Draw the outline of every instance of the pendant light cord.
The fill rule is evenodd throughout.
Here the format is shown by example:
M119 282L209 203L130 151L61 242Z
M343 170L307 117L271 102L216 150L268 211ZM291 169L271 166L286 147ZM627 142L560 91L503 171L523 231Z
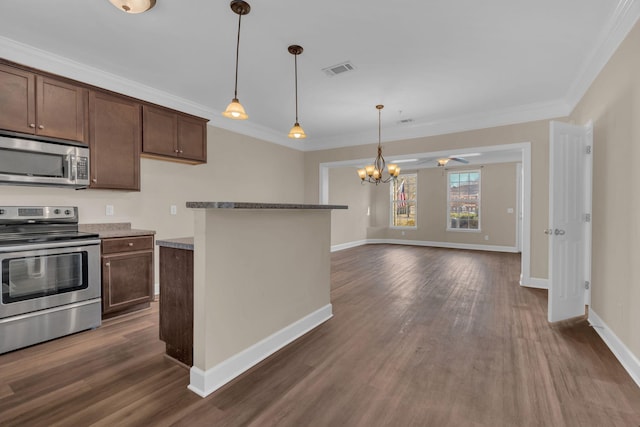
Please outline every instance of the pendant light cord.
M298 92L297 71L297 54L295 54L294 57L295 78L295 106L296 112L295 123L298 124Z
M238 31L237 42L236 61L235 78L234 99L237 99L237 95L238 75L238 69L239 53L240 33L241 21L242 13L239 13L239 18Z

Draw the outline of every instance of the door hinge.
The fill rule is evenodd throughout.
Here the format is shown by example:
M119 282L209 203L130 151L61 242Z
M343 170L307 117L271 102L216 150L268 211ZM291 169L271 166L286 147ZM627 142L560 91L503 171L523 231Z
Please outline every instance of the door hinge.
M591 154L592 150L592 146L588 145L587 147L586 145L586 154Z
M586 213L585 216L585 222L591 222L591 215L590 213Z
M590 282L588 281L586 281L584 282L585 290L588 290L590 287Z

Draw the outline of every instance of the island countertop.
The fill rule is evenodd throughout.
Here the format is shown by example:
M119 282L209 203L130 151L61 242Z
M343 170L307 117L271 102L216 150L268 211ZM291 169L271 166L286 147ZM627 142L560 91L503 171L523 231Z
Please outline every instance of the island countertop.
M246 202L186 202L186 208L203 209L285 209L293 209L300 210L309 209L314 210L348 209L347 205L310 204L275 203Z
M162 247L167 247L176 249L193 250L194 248L194 237L181 237L183 238L162 239L156 240L156 245Z

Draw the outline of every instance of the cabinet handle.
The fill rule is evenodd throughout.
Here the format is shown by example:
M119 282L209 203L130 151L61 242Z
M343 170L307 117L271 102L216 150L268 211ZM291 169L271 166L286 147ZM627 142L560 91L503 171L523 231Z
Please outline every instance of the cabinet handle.
M31 128L35 128L35 124L34 123L30 123L29 126Z
M44 129L44 125L39 125L38 128L40 129Z
M108 262L106 263L105 264L106 267L110 267L110 262Z
M94 179L93 177L92 182L97 183L97 179L95 177Z
M183 150L179 150L179 153L183 153Z
M131 241L130 243L129 241L128 246L132 247L134 245Z
M173 150L176 152L174 153L179 153L179 150L177 149Z

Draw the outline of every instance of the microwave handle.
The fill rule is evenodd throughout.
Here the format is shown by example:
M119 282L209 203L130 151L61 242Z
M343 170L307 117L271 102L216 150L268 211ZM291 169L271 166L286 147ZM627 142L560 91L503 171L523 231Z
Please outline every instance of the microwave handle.
M70 180L75 183L77 180L77 164L75 160L76 156L74 155L69 155L68 158L68 165L70 172Z

